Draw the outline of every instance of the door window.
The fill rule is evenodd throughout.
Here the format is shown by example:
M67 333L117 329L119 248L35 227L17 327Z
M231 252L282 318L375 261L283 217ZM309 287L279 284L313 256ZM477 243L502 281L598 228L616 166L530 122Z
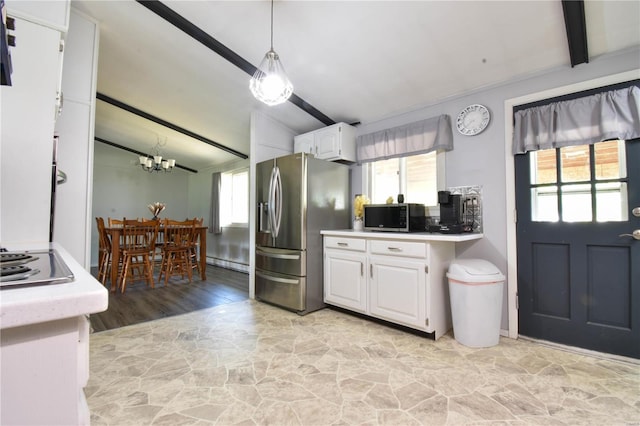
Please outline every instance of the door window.
M573 146L532 152L530 156L531 166L530 186L532 215L532 220L538 222L593 222L628 221L628 213L626 163L624 141L614 140L588 145Z

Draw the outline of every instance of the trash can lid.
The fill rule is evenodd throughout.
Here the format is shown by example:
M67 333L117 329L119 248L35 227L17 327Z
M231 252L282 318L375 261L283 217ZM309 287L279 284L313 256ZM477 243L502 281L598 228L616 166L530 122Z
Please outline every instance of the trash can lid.
M505 277L495 265L483 259L455 259L450 265L447 277L464 282L499 282L504 281Z

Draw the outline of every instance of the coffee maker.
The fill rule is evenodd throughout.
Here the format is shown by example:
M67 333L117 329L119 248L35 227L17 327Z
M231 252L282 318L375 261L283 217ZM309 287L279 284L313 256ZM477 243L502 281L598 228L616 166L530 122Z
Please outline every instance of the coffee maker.
M463 213L463 202L461 194L453 194L449 191L438 191L438 200L440 207L440 219L439 224L429 226L429 231L432 232L449 233L453 234L458 233L468 232L470 231L469 227L465 225Z

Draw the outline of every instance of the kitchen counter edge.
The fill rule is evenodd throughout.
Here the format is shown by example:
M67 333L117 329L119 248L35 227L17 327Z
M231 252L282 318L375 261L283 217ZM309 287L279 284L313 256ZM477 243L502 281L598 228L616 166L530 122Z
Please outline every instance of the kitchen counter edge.
M425 232L413 232L409 233L395 232L358 231L350 229L344 230L321 230L321 235L344 237L352 237L372 239L387 239L413 241L436 242L461 242L478 240L483 238L483 233L451 234L441 234Z
M74 275L74 281L67 283L27 287L7 288L0 290L0 329L4 329L52 321L105 311L108 306L109 291L87 271L62 247L56 243L29 244L28 249L35 250L52 248L57 251Z

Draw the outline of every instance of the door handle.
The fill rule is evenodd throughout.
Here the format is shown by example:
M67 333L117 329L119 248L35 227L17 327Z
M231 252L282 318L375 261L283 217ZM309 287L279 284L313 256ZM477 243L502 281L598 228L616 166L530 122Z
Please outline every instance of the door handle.
M640 217L640 207L635 207L632 211L633 216L638 217Z
M640 229L636 229L630 234L620 234L619 237L624 237L628 236L633 238L636 240L640 240Z

